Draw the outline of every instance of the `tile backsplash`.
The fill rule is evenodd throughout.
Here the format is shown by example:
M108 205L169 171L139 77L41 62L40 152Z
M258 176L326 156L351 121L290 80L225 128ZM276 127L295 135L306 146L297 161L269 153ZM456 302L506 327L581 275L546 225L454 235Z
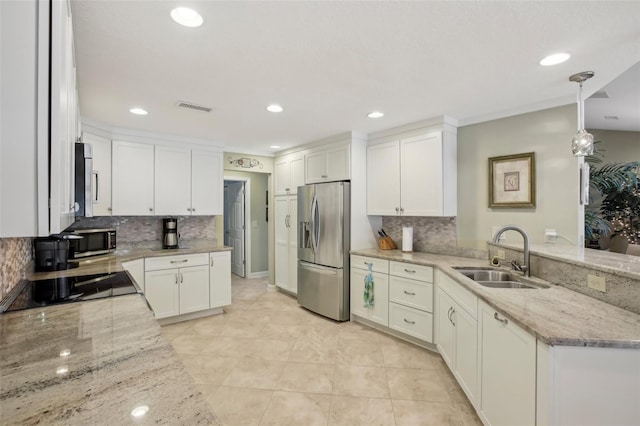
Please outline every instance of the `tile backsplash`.
M68 230L83 228L115 228L117 232L117 242L118 248L153 247L162 245L162 217L154 216L101 216L103 217L79 218ZM178 216L178 231L181 236L181 241L198 240L205 239L215 241L215 216Z
M32 248L32 238L0 238L0 299L2 299L20 280L24 278L24 270L26 265L33 259Z
M427 252L446 255L451 255L484 259L488 258L486 250L471 249L457 246L456 217L425 217L403 216L386 216L382 218L383 228L400 249L402 246L402 227L413 227L413 251L420 252Z

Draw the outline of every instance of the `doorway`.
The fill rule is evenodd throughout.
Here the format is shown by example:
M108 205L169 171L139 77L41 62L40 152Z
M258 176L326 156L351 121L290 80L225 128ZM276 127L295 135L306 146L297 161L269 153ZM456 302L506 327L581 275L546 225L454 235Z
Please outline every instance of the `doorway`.
M224 184L224 245L232 247L231 258L231 272L240 277L245 278L247 273L246 269L247 261L247 245L249 229L246 225L247 219L246 215L251 208L247 205L249 201L245 194L249 193L249 180L241 178L235 179L225 179Z

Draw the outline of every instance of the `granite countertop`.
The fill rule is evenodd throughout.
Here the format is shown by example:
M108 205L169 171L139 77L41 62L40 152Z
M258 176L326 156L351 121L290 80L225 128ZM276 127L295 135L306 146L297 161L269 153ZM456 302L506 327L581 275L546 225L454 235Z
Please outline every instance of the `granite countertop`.
M575 346L627 348L640 349L640 315L631 312L553 284L548 288L532 290L502 289L484 287L454 270L454 266L489 266L488 260L481 260L424 253L404 253L398 250L363 249L365 250L353 250L351 254L360 255L437 267L441 271L472 292L485 302L533 334L542 341L553 346ZM530 282L541 284L541 280L531 279Z
M121 263L134 260L150 257L154 257L203 253L222 251L231 251L232 247L218 245L208 241L195 241L185 244L185 248L173 249L163 249L159 247L147 247L118 249L112 254L90 257L83 259L75 259L80 262L78 268L61 271L49 272L34 272L34 261L27 267L26 274L26 278L31 280L83 275L118 272L123 270Z
M117 297L0 314L0 424L219 424L161 331L142 295L129 295ZM140 406L148 406L148 412L140 418L133 418L131 411Z

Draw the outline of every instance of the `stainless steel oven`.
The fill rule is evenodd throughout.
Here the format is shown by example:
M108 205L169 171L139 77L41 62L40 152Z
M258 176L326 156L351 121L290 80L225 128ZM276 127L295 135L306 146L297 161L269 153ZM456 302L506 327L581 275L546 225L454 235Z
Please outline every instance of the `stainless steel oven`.
M70 247L69 254L70 258L79 258L91 256L111 253L116 250L116 230L112 228L104 229L76 229L71 232L83 238L77 239L70 239Z

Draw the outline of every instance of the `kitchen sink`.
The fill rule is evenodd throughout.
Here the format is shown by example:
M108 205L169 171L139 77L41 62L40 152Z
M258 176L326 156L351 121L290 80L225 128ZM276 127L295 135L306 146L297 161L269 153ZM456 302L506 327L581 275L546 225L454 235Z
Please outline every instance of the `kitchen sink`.
M492 288L528 289L532 289L549 288L546 286L539 286L521 282L521 280L515 275L508 271L501 270L490 268L468 267L454 267L455 270L485 287Z

